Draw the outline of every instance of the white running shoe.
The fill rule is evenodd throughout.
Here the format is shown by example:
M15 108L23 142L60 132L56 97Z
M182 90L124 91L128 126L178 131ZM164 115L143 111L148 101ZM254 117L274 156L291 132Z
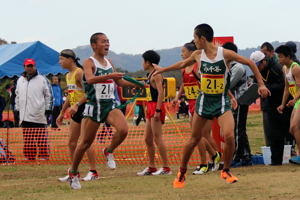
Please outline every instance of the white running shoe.
M219 167L221 160L222 154L220 152L216 152L216 155L214 159L212 159L213 161L213 166L211 170L213 171L217 171L219 168Z
M155 172L152 172L152 175L156 176L159 175L171 175L172 173L171 169L169 168L165 169L167 168L161 168Z
M85 177L80 179L83 181L87 181L98 180L99 178L97 171L96 173L94 173L90 171L89 171Z
M64 176L66 177L58 178L58 181L63 182L69 182L70 180L70 179L69 175Z
M203 167L198 166L192 174L195 175L202 175L208 172L208 167L206 166L201 166Z
M107 163L108 168L113 169L117 168L116 167L116 164L114 160L114 157L112 153L107 152L107 149L105 148L104 147L103 152L104 156L106 157Z
M75 175L71 175L70 173L70 184L71 188L77 190L77 189L81 189L81 185L79 179L79 174Z
M143 171L139 172L137 172L138 177L139 176L143 176L152 175L153 172L157 171L156 168L152 169L156 171L150 171L150 168L148 167L146 167Z

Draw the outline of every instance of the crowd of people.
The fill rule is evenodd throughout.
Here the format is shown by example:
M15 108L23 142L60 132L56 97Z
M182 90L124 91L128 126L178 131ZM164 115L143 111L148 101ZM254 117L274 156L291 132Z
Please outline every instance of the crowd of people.
M289 42L274 49L270 43L266 42L261 45L261 49L252 53L249 59L239 55L237 46L233 43L228 42L220 46L213 43L214 33L212 27L207 24L200 24L194 28L194 40L183 45L182 50L182 60L168 67L159 67L160 56L157 52L150 50L143 53L143 69L148 72L146 83L142 83L149 92L146 103L138 102L139 111L136 126L143 118L146 123L144 137L149 163L145 169L136 174L140 176L151 175L168 175L173 174L168 162L167 148L163 139L163 125L165 121L165 111L163 77L161 73L174 70L182 70L183 82L172 104L176 105L180 101L181 110L177 114L183 114L190 117L191 136L184 147L180 168L173 184L173 188L181 188L185 185L188 162L195 148L198 147L200 158L199 166L194 170L193 174L205 174L210 170L215 171L219 169L219 165L222 164L221 177L229 183L236 183L238 179L229 168L252 164L250 146L246 130L247 117L250 104L260 95L261 101L261 108L263 115L263 123L266 146L270 146L272 165L281 165L284 145L289 144L293 145L293 154L296 155L295 144L300 148L300 132L299 128L300 112L298 108L300 103L300 92L298 88L300 83L300 73L299 62L295 54L297 50L295 43ZM128 125L123 112L119 109L124 102L118 94L118 87L142 87L137 83L124 78L124 73L117 72L111 61L106 58L109 50L109 38L103 33L94 33L90 39L90 45L94 53L80 65L74 52L69 49L63 50L59 56L59 61L62 67L68 71L66 76L67 88L67 97L64 102L63 92L60 86L60 80L58 76L52 76L52 86L49 81L37 71L35 61L29 58L24 61L24 72L17 82L15 89L14 109L20 124L23 129L24 143L24 155L27 160L48 160L50 155L47 126L51 114L51 128L58 129L62 124L66 110L70 110L69 140L68 145L70 153L71 165L65 177L59 178L60 182L70 182L71 188L76 189L81 189L80 180L87 181L100 179L96 169L95 154L92 145L95 138L102 142L105 135L96 135L101 123L105 123L105 131L111 133L111 126L115 128L111 142L102 151L107 161L107 165L111 170L116 168L113 152L125 140L128 133ZM224 138L225 146L222 154L211 135L212 119L217 120ZM80 179L78 167L85 152L87 153L90 169L86 176ZM155 145L162 159L162 166L158 169L155 165ZM244 67L249 67L253 74L251 78ZM82 137L81 142L77 143L80 135ZM254 87L256 92L249 92ZM206 158L207 151L211 158Z

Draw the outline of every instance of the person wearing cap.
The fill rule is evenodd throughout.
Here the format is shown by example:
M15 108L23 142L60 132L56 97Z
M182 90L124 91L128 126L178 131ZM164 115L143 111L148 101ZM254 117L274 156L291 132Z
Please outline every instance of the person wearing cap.
M49 160L49 149L47 132L45 128L47 127L47 116L52 113L53 103L53 96L52 89L50 83L46 77L38 73L34 59L25 59L24 64L24 71L21 77L18 79L16 89L15 110L19 112L20 123L23 128L24 146L24 155L27 160L35 160L38 153L38 159L43 160Z
M284 129L282 123L284 120L282 115L277 112L277 107L281 104L281 100L283 95L284 87L284 77L279 63L274 63L270 66L270 61L263 52L259 51L255 51L250 55L250 59L255 63L259 70L263 78L264 82L266 86L270 91L272 95L267 97L266 99L261 98L261 109L263 113L263 122L265 138L266 146L270 146L272 154L271 161L272 159L272 165L281 165L282 163L283 152L284 144Z

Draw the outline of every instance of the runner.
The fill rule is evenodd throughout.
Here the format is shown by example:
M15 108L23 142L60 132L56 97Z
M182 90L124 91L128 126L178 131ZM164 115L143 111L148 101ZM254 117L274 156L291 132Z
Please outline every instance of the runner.
M78 167L86 150L88 149L93 142L100 124L106 122L114 127L116 131L109 146L104 149L103 152L107 160L107 166L112 169L116 169L116 164L113 156L113 152L125 139L128 133L128 126L125 117L121 111L115 108L121 103L116 98L117 89L116 88L116 84L122 86L136 86L122 79L124 75L123 73L116 72L111 62L105 58L109 51L109 41L107 37L104 33L94 33L89 40L94 53L92 56L84 61L84 76L83 78L87 101L84 112L84 117L82 124L81 130L83 133L83 137L80 144L76 148L71 170L70 169L71 185L70 183L72 189L80 189L81 187L79 179Z
M299 127L300 117L300 111L299 107L300 103L299 97L300 99L300 92L299 88L300 80L300 68L298 64L292 60L293 54L290 48L286 45L280 45L275 51L278 55L279 61L284 67L283 66L283 71L286 78L285 79L285 87L284 94L283 96L281 105L277 108L278 112L282 114L285 107L289 107L293 106L294 108L291 115L290 132L294 137L296 141L298 150L298 154L299 156L300 144L300 131ZM287 100L289 96L290 93L293 97L293 99L287 102Z
M71 118L69 129L69 139L68 143L70 154L71 161L74 157L74 151L75 151L80 134L81 122L83 118L83 112L86 100L84 92L82 88L82 80L83 70L79 67L83 67L77 62L76 54L70 49L65 49L60 53L59 62L63 68L69 71L66 76L67 88L68 95L66 100L63 105L62 109L56 121L57 124L61 126L64 116L66 110L70 107L70 113L72 117ZM86 176L81 180L88 181L98 179L100 178L97 173L96 168L95 154L93 148L87 149L87 154L90 166L90 170ZM69 175L58 179L61 182L65 182L70 180Z
M200 93L199 82L200 80L197 74L198 66L197 62L183 69L182 70L183 83L181 85L177 95L172 102L173 105L177 105L178 99L182 96L183 92L188 100L189 108L190 121L190 125L192 125L192 121L195 109L196 99ZM206 156L206 149L212 157L213 164L212 171L216 171L219 167L219 163L221 160L221 153L217 152L217 148L214 141L210 135L211 127L211 123L207 123L207 125L204 129L205 135L209 138L202 137L198 145L197 144L200 157L200 165L196 167L196 168L193 172L194 175L201 175L207 173L209 170L209 168ZM187 59L197 49L194 43L190 42L185 44L182 48L181 55L183 59Z
M213 30L208 24L199 24L194 30L194 40L198 50L197 50L188 58L166 68L155 66L157 71L155 74L161 73L167 71L179 69L190 65L196 62L199 63L199 72L201 76L201 91L196 101L196 111L197 115L194 116L192 124L192 136L185 146L180 169L176 178L173 183L173 187L178 188L184 187L187 168L187 165L194 148L199 142L202 136L205 126L212 118L217 117L221 130L224 135L225 142L224 153L224 167L221 173L221 178L225 179L228 183L233 183L238 181L237 177L233 176L229 169L232 159L234 151L234 123L228 92L230 81L229 70L230 62L235 61L249 66L253 72L258 82L259 86L258 93L264 97L270 94L269 90L265 86L258 70L254 63L248 59L241 56L232 51L224 49L213 44L213 39L214 35Z
M165 112L165 105L163 102L164 98L163 79L162 74L154 77L152 76L155 71L153 64L158 64L160 60L160 56L154 50L150 50L145 52L142 56L144 61L143 64L144 70L148 71L149 73L147 82L149 90L147 93L148 100L146 104L147 111L146 112L145 142L147 147L147 151L149 160L149 166L142 171L136 174L140 176L151 175L168 175L172 174L171 170L169 167L166 146L163 140L162 135L162 126L165 121L166 110ZM154 142L157 146L163 163L163 167L157 170L155 166L155 147Z

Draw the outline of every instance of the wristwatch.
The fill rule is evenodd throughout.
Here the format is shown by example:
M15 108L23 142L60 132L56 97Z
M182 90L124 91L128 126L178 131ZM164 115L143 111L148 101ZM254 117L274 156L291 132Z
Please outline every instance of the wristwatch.
M162 111L163 110L159 109L154 110L159 113L162 112Z

